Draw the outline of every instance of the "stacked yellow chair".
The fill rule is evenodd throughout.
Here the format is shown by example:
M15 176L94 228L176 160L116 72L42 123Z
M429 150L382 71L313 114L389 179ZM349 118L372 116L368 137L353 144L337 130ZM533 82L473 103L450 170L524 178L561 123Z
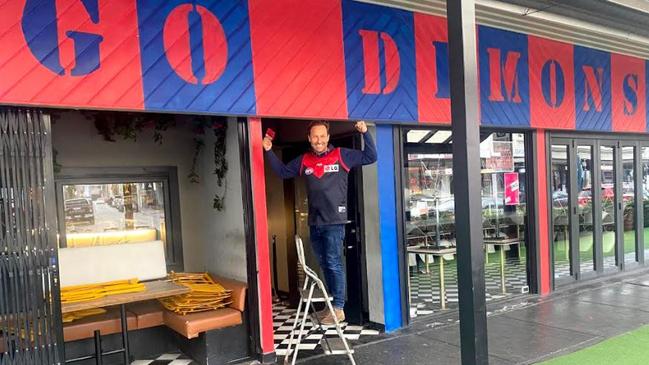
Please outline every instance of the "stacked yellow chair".
M166 309L178 314L184 315L192 313L214 310L224 307L232 303L231 294L231 290L227 290L213 279L208 273L179 273L171 272L169 276L170 280L180 285L186 286L191 290L189 293L162 299L160 301Z

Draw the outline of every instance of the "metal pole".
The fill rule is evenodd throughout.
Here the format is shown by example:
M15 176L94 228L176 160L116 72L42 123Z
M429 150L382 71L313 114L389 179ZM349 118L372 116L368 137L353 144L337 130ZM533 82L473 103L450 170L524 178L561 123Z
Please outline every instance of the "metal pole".
M455 0L447 2L452 125L453 145L453 175L457 244L461 354L462 364L488 364L487 329L484 274L484 256L481 213L480 158L479 152L480 140L478 106L478 94L476 42L475 5L474 0Z

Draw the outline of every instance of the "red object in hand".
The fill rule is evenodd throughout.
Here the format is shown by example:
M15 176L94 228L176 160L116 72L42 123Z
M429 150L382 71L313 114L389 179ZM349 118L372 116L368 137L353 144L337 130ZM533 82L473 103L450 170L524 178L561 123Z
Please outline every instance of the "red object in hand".
M267 128L265 135L266 136L273 140L275 136L275 131L273 129L269 128Z

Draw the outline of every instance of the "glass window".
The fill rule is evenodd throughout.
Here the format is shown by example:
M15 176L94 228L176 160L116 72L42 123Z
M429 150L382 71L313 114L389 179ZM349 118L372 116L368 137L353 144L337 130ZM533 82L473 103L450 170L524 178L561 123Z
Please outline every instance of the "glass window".
M600 178L602 214L602 230L603 256L603 269L616 269L616 230L615 207L615 172L614 168L615 152L613 147L605 146L600 146L600 153L601 171Z
M643 221L643 231L645 252L644 253L645 260L649 260L649 147L642 147L641 151L642 177Z
M414 317L431 313L446 308L455 308L457 304L456 251L455 205L453 183L452 135L450 130L435 130L413 129L404 131L404 181L405 239L408 253L409 273L410 314ZM481 199L486 256L485 278L488 300L525 291L527 287L526 196L525 134L512 133L482 133L480 146L481 178Z
M570 255L569 250L570 246L569 223L569 184L568 149L568 145L551 145L551 173L550 184L552 194L551 198L552 204L552 229L554 272L555 279L571 276L572 272L570 262Z
M65 233L65 247L82 247L115 244L131 243L161 240L166 243L165 185L161 180L142 183L73 184L62 185L63 206Z
M636 249L635 206L635 184L634 180L635 172L635 147L631 146L622 146L622 183L623 219L624 261L627 263L632 263L637 261Z

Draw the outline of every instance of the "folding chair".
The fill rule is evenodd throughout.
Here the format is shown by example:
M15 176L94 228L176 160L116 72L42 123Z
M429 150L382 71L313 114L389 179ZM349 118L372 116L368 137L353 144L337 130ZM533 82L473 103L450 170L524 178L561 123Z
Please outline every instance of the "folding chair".
M324 285L315 272L307 266L304 253L303 243L300 237L296 234L296 248L299 262L302 267L305 274L305 278L303 286L300 292L301 297L289 339L287 351L284 360L285 365L289 363L289 357L292 355L291 365L295 364L303 334L305 325L308 319L309 309L310 307L315 314L313 303L320 302L324 302L335 322L335 326L339 339L327 339L326 335L322 335L326 345L325 353L334 355L345 354L349 357L352 365L356 365L353 355L353 351L345 338L340 324L335 314L332 303L333 297L328 294ZM314 317L317 323L317 328L324 330L323 326L315 315ZM295 344L293 344L293 340L295 332L298 328L298 320L299 322L299 330Z

